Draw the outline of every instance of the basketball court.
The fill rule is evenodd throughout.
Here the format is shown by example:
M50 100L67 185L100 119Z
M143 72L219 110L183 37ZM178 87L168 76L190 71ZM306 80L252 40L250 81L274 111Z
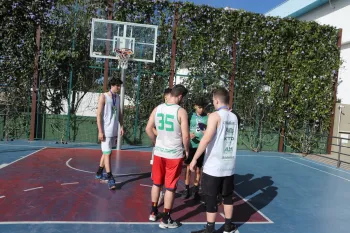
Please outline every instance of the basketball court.
M149 164L152 148L130 147L123 147L121 151L112 151L112 170L116 177L117 189L113 191L108 190L107 184L94 179L94 174L100 158L100 149L95 145L62 145L45 142L36 142L16 141L0 144L0 175L1 179L0 196L0 232L23 232L29 229L33 232L152 232L164 232L158 227L158 223L148 222L150 206L151 176L151 168ZM239 232L270 232L274 233L285 232L332 232L347 233L350 226L347 220L350 216L350 197L346 194L350 192L350 172L288 154L269 152L256 153L248 151L238 151L237 172L235 179L234 212L233 219L239 226ZM168 230L172 232L189 232L203 227L205 223L205 209L202 203L190 199L184 201L180 194L184 189L184 169L179 183L172 216L183 224L180 228ZM222 205L220 205L216 228L220 228L224 222Z

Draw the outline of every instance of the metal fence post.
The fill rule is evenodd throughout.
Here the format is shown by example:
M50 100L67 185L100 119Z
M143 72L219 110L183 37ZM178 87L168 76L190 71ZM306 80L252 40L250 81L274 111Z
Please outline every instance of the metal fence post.
M338 146L338 159L337 166L339 169L340 165L340 157L342 144L342 140L341 138Z

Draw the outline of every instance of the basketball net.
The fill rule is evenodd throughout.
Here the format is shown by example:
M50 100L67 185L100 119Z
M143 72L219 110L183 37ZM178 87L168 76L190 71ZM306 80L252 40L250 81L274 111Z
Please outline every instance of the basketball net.
M128 65L128 61L130 58L130 56L134 54L132 50L127 48L123 48L123 49L116 48L115 50L116 54L116 57L118 61L120 69L127 69Z

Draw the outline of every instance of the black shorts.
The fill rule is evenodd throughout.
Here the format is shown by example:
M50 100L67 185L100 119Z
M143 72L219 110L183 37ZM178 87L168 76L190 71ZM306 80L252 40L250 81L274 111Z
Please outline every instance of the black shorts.
M211 176L203 172L202 177L202 183L201 181L202 186L202 190L203 194L210 196L217 196L220 194L223 196L229 195L229 194L233 193L234 189L234 175L230 176L222 177L217 177Z
M189 165L192 161L197 150L197 148L191 148L190 147L189 154L188 158L184 161L185 163L185 164ZM198 158L196 166L199 168L202 168L203 164L204 158L205 153L204 153Z

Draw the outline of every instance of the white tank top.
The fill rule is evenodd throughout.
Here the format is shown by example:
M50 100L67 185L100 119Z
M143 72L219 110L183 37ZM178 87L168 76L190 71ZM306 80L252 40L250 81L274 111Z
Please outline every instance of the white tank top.
M120 103L120 99L118 94L115 94L116 98L114 103L112 97L110 96L106 93L104 93L105 101L103 118L103 122L102 124L103 130L105 137L116 137L118 134L119 119Z
M212 176L219 177L230 176L234 174L235 170L236 152L237 148L238 126L238 120L236 115L228 111L224 110L217 111L221 118L219 127L218 127L215 135L210 142L207 148L205 156L204 163L203 172L207 174Z
M162 104L157 107L155 118L155 123L158 135L156 139L155 150L154 154L160 157L171 159L177 159L183 157L183 148L181 128L178 118L178 112L181 107L176 104Z

